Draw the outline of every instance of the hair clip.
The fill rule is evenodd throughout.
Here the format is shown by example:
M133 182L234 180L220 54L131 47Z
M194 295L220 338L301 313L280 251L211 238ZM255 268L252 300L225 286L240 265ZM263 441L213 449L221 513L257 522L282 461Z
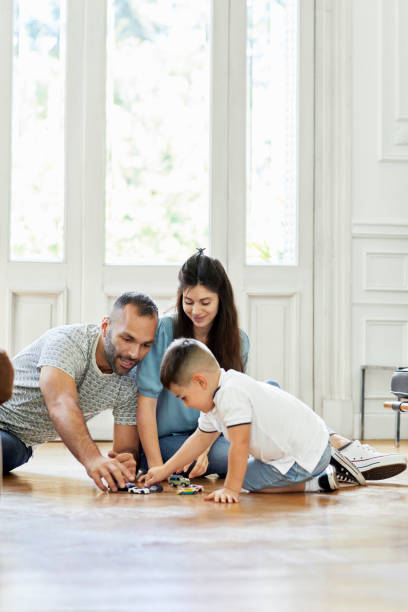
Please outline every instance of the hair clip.
M196 248L197 252L197 254L198 256L203 255L203 254L205 250L205 248Z

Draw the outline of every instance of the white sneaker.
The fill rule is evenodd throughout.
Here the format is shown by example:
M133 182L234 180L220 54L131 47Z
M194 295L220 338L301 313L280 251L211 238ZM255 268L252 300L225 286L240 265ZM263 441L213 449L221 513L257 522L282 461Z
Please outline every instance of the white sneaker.
M394 476L405 470L407 466L407 458L401 454L395 453L382 453L371 446L367 444L363 444L359 441L355 440L338 451L350 460L360 471L364 476L366 480L377 480L386 479Z
M354 463L333 447L331 449L331 456L330 463L336 470L338 482L364 486L366 485L366 480L364 476Z

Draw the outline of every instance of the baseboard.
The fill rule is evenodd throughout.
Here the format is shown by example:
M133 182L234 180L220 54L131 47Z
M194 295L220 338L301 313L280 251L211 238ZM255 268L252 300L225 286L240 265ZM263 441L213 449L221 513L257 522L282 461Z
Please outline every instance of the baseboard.
M376 413L374 414L366 413L365 418L365 439L369 440L376 439L389 439L394 440L395 436L395 414L390 410L384 409L384 413ZM408 416L402 413L401 416L400 439L408 439ZM355 413L355 433L354 437L360 438L360 415Z

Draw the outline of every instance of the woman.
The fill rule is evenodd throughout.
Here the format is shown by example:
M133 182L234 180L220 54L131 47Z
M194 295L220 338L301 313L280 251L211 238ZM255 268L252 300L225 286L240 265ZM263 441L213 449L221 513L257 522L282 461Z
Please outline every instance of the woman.
M175 337L193 337L205 343L212 351L223 368L244 371L248 359L249 341L246 333L238 328L238 317L232 287L224 268L218 260L204 255L204 248L199 250L185 262L178 275L179 284L175 316L165 316L160 319L153 347L144 359L138 369L138 430L147 462L142 458L142 468L160 465L176 452L183 443L196 428L199 412L185 407L183 402L161 386L159 375L160 365L164 352ZM214 473L224 476L227 471L228 442L221 435L213 445L200 456L190 473L191 477ZM190 466L185 466L185 472Z
M142 454L142 469L163 464L173 455L196 428L199 412L184 406L183 402L161 386L159 374L161 361L165 351L175 337L192 337L205 343L212 351L222 368L245 371L250 343L245 332L239 329L237 312L232 287L224 268L218 260L204 255L204 248L199 250L185 262L178 275L179 285L177 297L177 308L174 316L165 316L160 319L153 346L138 368L138 430L145 455ZM370 446L343 437L330 431L332 447L339 450L360 469L366 479L374 480L388 478L406 469L407 461L405 457L396 453L388 454L380 453ZM216 473L223 477L227 471L229 443L221 436L197 460L190 473L190 478L206 474ZM184 471L188 470L190 466L185 466Z

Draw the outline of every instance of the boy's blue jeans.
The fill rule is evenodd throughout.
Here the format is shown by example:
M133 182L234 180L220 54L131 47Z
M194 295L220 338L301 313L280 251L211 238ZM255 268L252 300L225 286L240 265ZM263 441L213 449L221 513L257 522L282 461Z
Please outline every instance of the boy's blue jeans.
M248 459L248 465L243 484L244 488L250 491L259 491L263 489L270 488L287 487L307 481L323 472L329 464L331 456L331 444L330 440L323 454L312 472L308 472L295 462L294 464L286 474L282 474L273 466L252 458Z
M31 447L27 447L20 439L10 432L0 429L1 446L2 452L3 474L5 474L27 462L32 455L32 451Z

